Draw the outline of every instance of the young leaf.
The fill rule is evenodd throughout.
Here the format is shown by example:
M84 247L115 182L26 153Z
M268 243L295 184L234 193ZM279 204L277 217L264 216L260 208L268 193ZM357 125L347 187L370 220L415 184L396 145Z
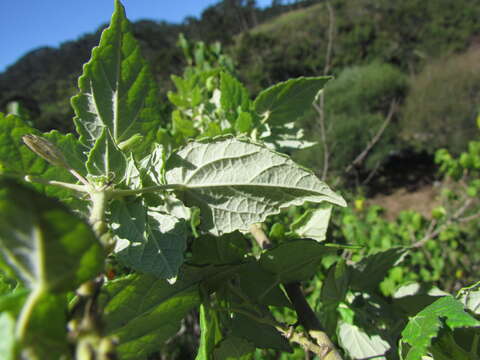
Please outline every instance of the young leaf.
M0 237L1 261L19 276L29 288L40 288L46 291L63 292L76 289L81 283L97 275L103 269L104 252L102 247L89 226L58 202L8 180L0 180Z
M129 139L137 134L141 134L144 138L136 151L142 153L147 150L155 137L156 129L160 123L160 113L157 102L158 95L154 78L140 52L139 44L134 38L123 7L119 0L115 0L115 8L110 25L102 34L99 46L93 49L90 61L84 65L84 73L79 79L80 93L71 100L76 116L74 120L81 142L91 147L97 142L106 127L110 133L116 146Z
M200 268L191 268L185 270L174 285L170 285L167 281L148 275L133 275L110 282L103 288L100 300L100 304L104 310L104 319L106 326L106 335L115 337L120 341L117 348L120 358L126 360L138 360L147 359L150 353L158 351L162 344L178 331L181 319L192 309L200 305L200 297L198 289L199 283L207 276L212 276L212 269Z
M316 239L315 240L320 242L325 240L328 226L331 214L332 206L330 205L324 205L316 209L310 209L305 212L300 218L291 225L291 230L296 233L299 237Z
M445 325L452 330L462 327L480 327L480 322L476 319L467 313L466 314L463 304L459 301L450 296L446 296L439 299L421 311L415 316L411 318L402 333L402 342L409 344L411 347L407 353L406 360L420 360L422 356L426 354L433 338L437 336L441 328Z
M220 101L222 108L225 112L227 114L227 118L232 119L233 122L236 118L237 108L245 111L249 110L250 106L250 102L249 95L247 90L239 81L229 74L225 72L221 72L220 85L221 96Z
M291 79L277 84L261 92L254 101L254 106L255 110L262 118L267 119L271 125L279 125L292 122L301 117L309 110L317 94L332 77L299 77L301 78Z
M338 334L339 342L341 346L349 355L353 359L368 359L385 360L387 359L386 354L390 348L390 344L378 335L371 335L371 336L355 325L344 322L342 322L339 327Z
M302 239L289 242L283 243L276 247L268 250L263 253L259 261L260 266L264 269L277 276L278 282L285 283L296 281L305 280L313 276L317 271L318 266L321 262L322 258L332 252L332 249L321 245L317 242L312 240Z
M89 174L96 176L101 176L107 179L114 180L117 182L122 182L127 166L127 161L123 153L119 149L113 140L108 129L104 128L100 136L94 146L89 153L88 160L86 164Z
M154 208L147 208L140 198L130 202L116 201L111 205L111 219L113 232L117 239L115 251L118 258L126 265L138 271L159 277L171 279L176 276L179 268L183 262L183 254L186 247L187 229L184 221L170 215L161 212Z
M279 213L280 209L293 205L300 205L307 201L318 203L326 201L345 207L345 201L311 172L301 167L288 158L253 142L232 138L217 138L217 139L193 142L171 156L167 162L166 183L182 186L174 191L187 206L196 206L200 208L202 218L201 227L215 234L228 233L237 230L247 231L251 224L264 221L267 216Z

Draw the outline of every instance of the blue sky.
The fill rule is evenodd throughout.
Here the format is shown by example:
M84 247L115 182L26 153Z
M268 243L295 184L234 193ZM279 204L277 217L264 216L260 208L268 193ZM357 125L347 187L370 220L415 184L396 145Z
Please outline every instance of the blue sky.
M95 31L100 25L109 21L113 8L113 0L0 0L0 72L4 71L7 66L12 64L20 57L29 51L42 46L57 46L62 42L75 39L86 33ZM213 0L122 0L126 10L128 18L133 21L141 19L164 20L178 23L188 16L194 16L198 17L205 8L219 1ZM257 0L258 6L268 6L272 0Z

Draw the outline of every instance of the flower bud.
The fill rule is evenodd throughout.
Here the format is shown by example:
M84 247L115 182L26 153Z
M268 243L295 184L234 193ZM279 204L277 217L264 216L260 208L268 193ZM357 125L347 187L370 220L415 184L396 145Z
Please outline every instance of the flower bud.
M23 141L28 148L41 157L46 160L53 165L63 167L68 169L70 167L67 162L61 151L54 145L50 142L44 138L36 135L28 134L30 135L24 135L22 138Z

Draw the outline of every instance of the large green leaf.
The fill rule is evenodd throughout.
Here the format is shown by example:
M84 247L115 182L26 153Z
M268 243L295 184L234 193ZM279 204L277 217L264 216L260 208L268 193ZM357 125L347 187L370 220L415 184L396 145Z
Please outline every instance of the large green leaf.
M153 208L148 208L140 198L133 201L115 201L111 207L111 220L113 232L117 239L115 251L118 258L126 265L138 271L164 278L174 278L177 274L179 268L183 262L183 254L186 248L187 230L185 222L182 220Z
M222 72L220 80L220 86L221 96L220 101L222 109L226 112L227 118L233 124L237 118L237 114L238 110L248 111L250 107L250 102L249 95L247 90L239 81L229 74L225 72Z
M219 237L213 236L208 234L194 240L192 247L192 256L189 260L190 263L199 264L213 264L217 265L228 264L241 263L245 260L245 256L248 250L248 240L239 232L233 232L235 233L226 234Z
M190 268L185 268L174 285L170 285L167 281L150 275L134 275L110 282L103 289L99 302L104 310L104 319L106 326L106 334L117 337L119 341L118 351L121 359L127 360L132 359L139 360L146 359L151 352L160 350L164 342L178 331L181 319L192 309L200 304L199 284L207 277L211 277L218 270L214 268Z
M278 282L287 283L295 281L305 280L313 276L317 271L323 257L331 253L332 249L324 246L313 240L302 239L289 242L283 243L276 247L268 250L262 254L259 263L262 268L276 275Z
M332 77L299 77L301 78L291 79L277 84L261 92L254 101L254 105L255 111L272 125L277 125L292 122L304 115L310 109L315 98L318 93Z
M83 74L79 79L80 93L71 100L76 116L74 121L82 142L92 148L106 127L109 131L116 146L137 134L141 134L145 137L136 150L140 152L148 150L155 136L156 130L160 123L160 112L158 108L158 93L154 78L140 52L139 44L134 38L123 7L119 1L115 0L115 8L110 25L102 34L99 46L93 49L90 61L84 65Z
M318 203L325 201L344 206L345 202L342 197L335 193L311 172L301 167L285 156L249 141L232 138L219 138L211 140L192 142L171 156L167 162L166 180L168 184L177 184L180 188L175 190L176 195L189 206L198 206L201 211L201 227L217 235L238 230L248 230L251 224L264 221L268 215L279 213L280 209L293 205L300 205L307 201Z
M339 327L338 334L339 342L342 348L347 352L351 359L366 359L385 360L388 358L384 355L390 350L390 344L378 335L370 335L355 325L344 322L342 322Z
M61 292L73 290L83 282L97 275L103 269L104 251L90 227L84 222L58 202L19 185L9 180L0 180L0 238L1 260L4 264L15 272L17 276L23 280L28 287L56 292Z
M463 304L458 300L450 296L446 296L439 299L421 311L415 316L411 318L402 333L402 342L411 345L405 358L407 360L420 360L426 353L433 339L438 335L441 328L445 326L452 330L463 327L480 327L480 322L476 319L467 313L466 314Z

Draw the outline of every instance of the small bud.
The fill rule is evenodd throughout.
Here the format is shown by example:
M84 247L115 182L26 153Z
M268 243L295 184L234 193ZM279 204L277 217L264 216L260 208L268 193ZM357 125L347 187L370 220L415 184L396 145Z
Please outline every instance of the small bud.
M61 151L54 145L43 137L38 136L30 134L31 135L24 135L22 138L23 141L28 148L41 157L46 160L53 165L63 167L69 169L70 167L67 162Z

